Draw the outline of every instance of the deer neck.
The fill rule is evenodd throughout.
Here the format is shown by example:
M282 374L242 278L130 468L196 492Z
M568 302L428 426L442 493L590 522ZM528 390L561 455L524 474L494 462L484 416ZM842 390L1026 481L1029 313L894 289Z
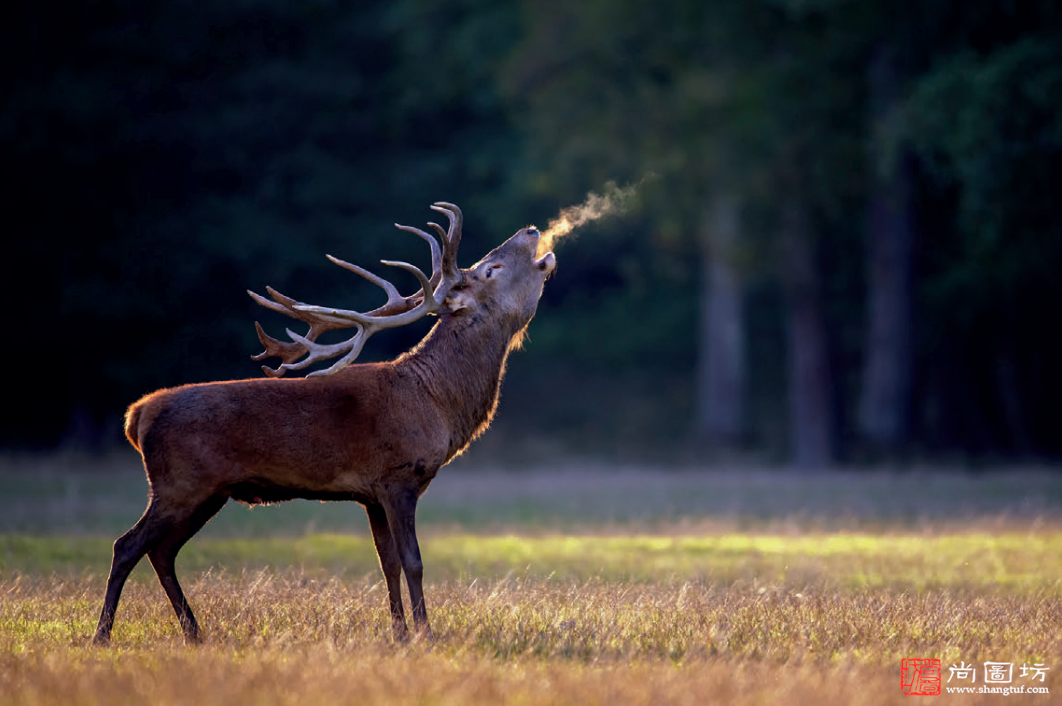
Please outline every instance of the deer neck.
M449 459L458 454L488 426L496 409L501 382L505 372L506 361L514 336L520 331L514 326L500 326L483 312L476 312L463 316L447 316L441 319L416 347L396 361L396 365L412 370L430 396L448 413L451 435Z

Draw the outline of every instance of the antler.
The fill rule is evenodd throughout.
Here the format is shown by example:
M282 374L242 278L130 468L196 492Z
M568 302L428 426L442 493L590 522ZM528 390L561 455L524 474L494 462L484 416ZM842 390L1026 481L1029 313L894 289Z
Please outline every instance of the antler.
M265 350L251 358L258 360L277 356L284 362L275 369L263 365L263 370L269 377L279 377L289 370L300 370L320 361L344 355L329 368L312 372L307 376L330 375L351 364L360 353L367 339L377 331L403 326L439 309L450 291L463 277L456 263L456 255L461 236L463 216L457 205L439 201L430 208L446 215L450 221L448 231L432 221L428 224L439 234L442 244L426 232L418 228L395 224L398 229L416 234L431 246L433 272L430 278L415 266L405 262L384 260L384 264L411 272L421 284L421 291L403 298L392 283L358 266L328 255L330 261L363 277L384 290L387 295L387 304L367 313L348 310L304 304L279 293L270 287L266 288L273 301L248 290L249 295L260 305L309 324L310 328L305 337L286 329L293 342L284 342L268 336L256 321L255 326ZM333 344L321 344L314 342L323 332L352 327L357 329L356 335L345 341Z

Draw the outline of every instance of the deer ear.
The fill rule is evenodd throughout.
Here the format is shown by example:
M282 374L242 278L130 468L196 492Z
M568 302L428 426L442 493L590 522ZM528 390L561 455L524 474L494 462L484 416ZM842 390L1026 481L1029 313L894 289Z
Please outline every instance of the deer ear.
M444 301L442 306L446 313L454 313L466 309L474 309L476 306L476 301L468 290L462 289L455 291L451 291Z

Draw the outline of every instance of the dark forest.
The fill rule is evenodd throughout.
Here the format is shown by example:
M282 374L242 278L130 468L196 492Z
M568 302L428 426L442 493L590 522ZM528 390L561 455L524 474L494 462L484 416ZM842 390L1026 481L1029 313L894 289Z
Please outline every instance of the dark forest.
M58 2L5 9L0 130L4 233L0 267L7 321L5 416L0 445L5 450L106 449L121 441L121 416L129 403L160 386L260 375L253 321L278 334L290 322L261 309L244 293L270 285L305 302L371 309L380 292L325 260L325 252L381 272L381 258L424 263L423 243L394 229L394 222L423 226L435 201L457 202L467 215L462 267L530 222L544 227L561 209L617 186L639 185L624 214L587 224L557 245L558 272L550 280L524 350L511 359L494 446L518 454L572 453L614 458L741 454L807 468L897 460L1056 460L1062 456L1062 337L1056 333L1062 302L1062 8L1059 2L784 0L513 2L466 0ZM392 357L415 343L425 327L374 337L365 358ZM417 289L413 277L395 282L407 293Z

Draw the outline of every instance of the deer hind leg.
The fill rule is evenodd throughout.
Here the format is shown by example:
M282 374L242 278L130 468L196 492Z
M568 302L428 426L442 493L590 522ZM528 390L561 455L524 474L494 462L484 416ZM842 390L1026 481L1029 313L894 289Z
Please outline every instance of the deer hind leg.
M167 595L179 621L186 640L192 644L200 641L199 626L179 584L175 571L175 560L178 553L185 543L207 523L226 503L228 497L221 495L214 495L205 500L173 524L172 530L163 537L148 552L148 556L160 582Z
M432 635L428 620L422 584L423 568L420 552L415 530L415 516L417 497L415 493L406 493L390 500L386 507L389 527L405 574L410 597L415 629L423 636L431 639Z
M409 638L405 620L401 591L401 581L402 563L389 526L386 513L382 505L372 503L365 505L374 541L387 587L393 635L395 641L402 642Z
M125 583L130 573L149 550L156 545L171 528L171 521L161 510L156 498L152 497L146 510L138 522L128 531L116 540L113 546L113 558L103 605L93 640L94 644L103 645L108 643L113 625L116 609Z

